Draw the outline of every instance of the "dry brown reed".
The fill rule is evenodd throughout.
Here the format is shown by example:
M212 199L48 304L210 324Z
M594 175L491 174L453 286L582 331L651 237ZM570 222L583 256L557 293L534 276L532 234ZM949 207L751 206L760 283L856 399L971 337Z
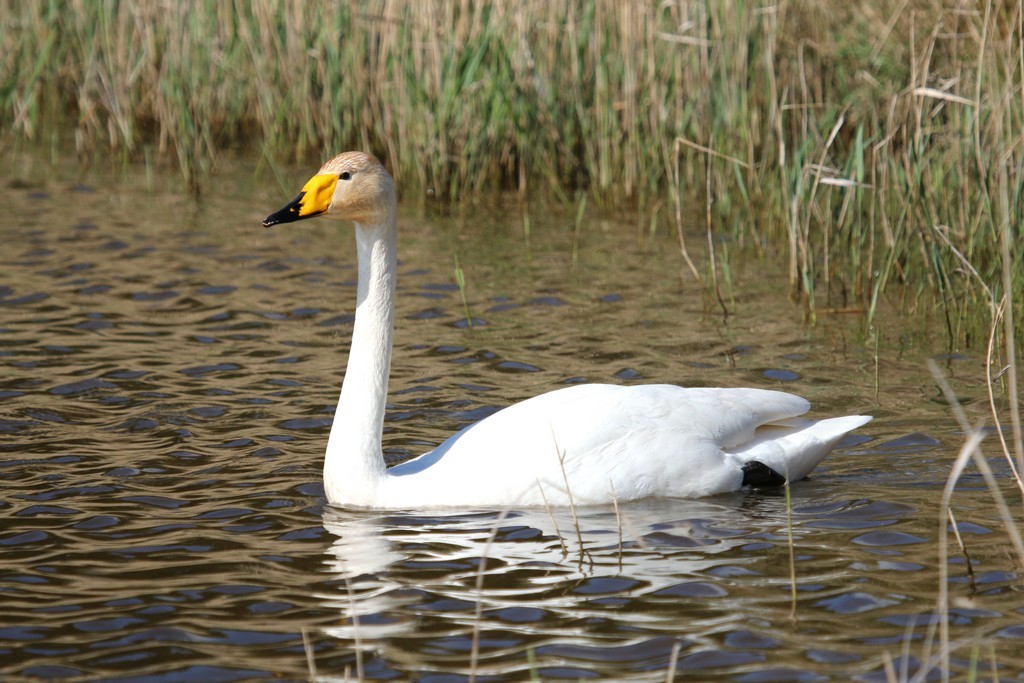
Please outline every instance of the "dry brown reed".
M972 341L985 326L972 325L979 295L962 266L962 255L992 289L1021 289L1024 279L1018 258L1005 278L998 271L998 243L1003 227L1018 238L1021 224L1024 111L1023 0L979 4L962 0L719 2L676 0L656 3L440 0L334 2L289 0L201 3L0 0L0 146L31 140L74 151L83 161L98 158L171 160L198 192L224 149L257 151L268 163L317 161L343 148L364 148L382 155L407 194L428 189L451 200L501 188L574 200L574 192L588 194L597 206L643 206L654 220L666 193L672 193L681 230L694 222L682 203L714 192L714 232L744 247L789 251L791 285L813 319L821 292L829 307L864 308L874 317L891 283L901 283L904 305L928 310L938 303L951 338ZM680 242L690 270L698 280L700 271Z
M813 319L821 293L828 307L861 308L875 315L892 283L902 284L902 304L927 310L939 302L949 339L973 341L978 297L974 274L998 293L1024 288L1019 258L1006 274L998 271L997 245L1003 233L1019 238L1022 210L1024 82L1024 0L980 4L963 0L886 0L865 5L834 0L769 3L672 0L660 3L437 0L423 2L259 0L229 3L112 2L0 0L0 145L40 141L87 161L102 157L171 161L192 189L200 191L224 150L257 152L272 169L282 162L312 163L348 147L364 148L384 157L401 187L455 200L501 187L573 201L573 190L597 204L648 207L652 222L667 193L672 195L683 255L694 278L702 278L682 237L701 194L713 197L715 235L742 246L788 251L792 289Z
M688 140L693 150L682 170L685 187L701 188L702 153L719 158L720 203L756 207L807 243L812 225L819 240L834 237L866 213L864 204L893 204L905 210L871 214L882 241L894 248L902 234L939 223L967 228L980 218L970 210L997 197L1000 172L1019 179L1021 112L1021 3L892 0L875 3L712 3L684 0L656 3L438 0L406 3L382 0L342 3L260 0L232 3L99 2L3 0L0 4L0 36L9 48L0 59L0 113L10 135L35 139L66 130L79 154L111 149L133 156L149 145L175 156L188 177L205 169L222 147L263 146L273 157L307 159L348 147L372 148L387 158L403 186L433 187L450 198L497 186L585 187L600 201L619 203L657 197L668 187L676 140ZM810 243L794 248L796 279L810 274ZM935 222L936 213L961 219Z

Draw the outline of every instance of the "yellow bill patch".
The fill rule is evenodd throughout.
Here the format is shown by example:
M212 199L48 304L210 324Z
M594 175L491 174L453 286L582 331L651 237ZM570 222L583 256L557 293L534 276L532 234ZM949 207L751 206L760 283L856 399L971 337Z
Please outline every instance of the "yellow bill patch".
M303 186L299 211L299 217L308 217L326 212L331 203L334 191L339 177L333 174L319 174L314 176Z

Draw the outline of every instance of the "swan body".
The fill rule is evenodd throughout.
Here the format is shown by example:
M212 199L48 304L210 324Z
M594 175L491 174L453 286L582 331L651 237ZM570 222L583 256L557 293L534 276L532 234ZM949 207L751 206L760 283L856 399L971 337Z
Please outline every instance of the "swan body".
M848 416L815 421L800 418L811 407L807 401L791 394L761 389L684 388L672 385L621 386L598 384L576 385L542 394L506 408L457 433L430 452L387 470L383 461L381 443L392 348L397 244L395 191L392 179L374 156L348 151L327 162L292 202L263 221L266 227L321 215L354 221L358 262L357 307L348 364L330 434L324 468L324 486L330 504L389 509L461 506L502 507L606 504L655 496L694 497L738 490L744 486L779 484L804 478L847 433L871 420L869 416Z

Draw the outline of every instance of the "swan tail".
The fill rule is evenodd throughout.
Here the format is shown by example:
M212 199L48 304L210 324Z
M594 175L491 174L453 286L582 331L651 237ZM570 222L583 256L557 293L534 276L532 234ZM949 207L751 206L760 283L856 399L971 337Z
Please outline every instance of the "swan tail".
M841 440L848 433L870 421L870 416L855 415L827 419L815 422L797 419L780 421L760 428L752 441L733 453L742 461L743 486L765 487L782 485L787 481L797 481L807 476Z

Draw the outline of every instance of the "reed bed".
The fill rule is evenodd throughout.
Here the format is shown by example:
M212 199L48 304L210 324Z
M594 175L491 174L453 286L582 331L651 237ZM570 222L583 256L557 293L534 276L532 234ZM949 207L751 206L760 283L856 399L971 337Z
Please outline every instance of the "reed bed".
M877 312L881 298L890 295L909 309L937 310L951 338L982 342L992 316L974 325L979 304L993 314L1007 291L1020 293L1024 274L1018 257L1006 279L999 269L1000 240L1008 233L1014 255L1019 251L1024 119L1024 1L890 0L868 3L829 0L620 2L616 0L486 2L467 0L325 2L293 0L194 2L90 0L0 0L0 146L35 141L74 151L85 162L98 156L173 163L198 193L224 150L258 154L269 164L318 161L341 148L366 148L383 157L403 189L458 202L497 189L558 198L570 206L589 196L593 207L638 209L645 225L678 224L680 239L707 202L709 232L742 248L788 254L792 289L813 319L820 305Z

